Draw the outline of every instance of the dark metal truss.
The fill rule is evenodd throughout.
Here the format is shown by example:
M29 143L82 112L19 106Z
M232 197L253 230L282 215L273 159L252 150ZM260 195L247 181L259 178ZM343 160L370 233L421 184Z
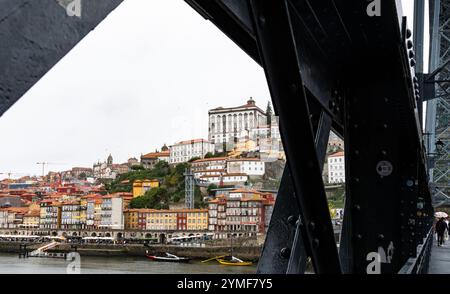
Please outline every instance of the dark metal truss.
M399 14L398 0L383 1L380 16L370 17L367 13L368 1L346 0L311 1L307 0L247 0L185 0L204 17L212 22L264 68L276 113L280 120L280 131L287 159L287 165L283 177L258 268L258 273L304 273L306 262L310 257L315 273L366 273L370 262L368 255L375 252L383 253L381 273L396 273L417 254L417 247L429 233L433 212L428 184L427 165L421 128L418 103L420 99L419 84L414 72L415 64L411 32L407 28L406 19ZM321 175L328 135L331 129L345 139L346 193L344 221L338 251L334 237Z
M0 5L0 116L10 107L81 40L92 30L113 10L120 4L123 0L82 0L81 17L68 15L64 5L73 1L61 0L1 0Z

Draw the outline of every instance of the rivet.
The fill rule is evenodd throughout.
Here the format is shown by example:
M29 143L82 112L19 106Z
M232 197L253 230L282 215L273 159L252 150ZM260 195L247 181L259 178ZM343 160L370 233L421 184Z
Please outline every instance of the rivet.
M289 224L294 225L297 221L297 217L293 215L289 216L287 220Z
M379 234L378 237L381 241L382 240L384 239L384 235L383 234Z
M281 249L280 252L281 256L284 258L289 258L291 251L289 248L285 247Z
M412 34L411 30L409 29L407 29L406 32L406 37L407 39L411 38Z
M410 40L408 40L407 43L407 48L410 49L413 47L413 42Z
M319 240L320 239L316 238L314 239L312 244L313 248L317 248L319 245Z
M309 225L310 230L313 231L314 231L315 227L315 223L314 222L310 222Z

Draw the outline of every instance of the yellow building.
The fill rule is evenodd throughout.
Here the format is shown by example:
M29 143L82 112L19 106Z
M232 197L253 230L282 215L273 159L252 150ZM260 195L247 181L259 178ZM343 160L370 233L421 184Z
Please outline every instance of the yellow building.
M129 209L124 211L125 229L144 230L172 231L207 230L208 228L208 209L181 209L167 210L145 209Z
M98 228L100 226L101 222L101 216L102 210L101 206L102 202L101 198L97 198L99 199L95 199L94 210L94 228Z
M204 230L208 229L208 210L206 209L195 209L191 210L186 210L187 218L187 230Z
M207 209L178 209L174 210L156 210L152 211L147 214L147 221L146 230L175 230L179 231L192 230L206 230L208 227L208 213Z
M130 229L134 230L135 229L139 229L138 222L138 214L139 212L145 210L143 209L129 209L124 211L124 225L125 229Z
M147 190L151 190L150 189L159 187L159 181L155 179L151 179L153 180L138 180L134 181L133 186L133 198L138 197L144 195Z
M35 211L30 211L26 214L23 217L23 227L26 228L39 228L40 216L40 211L38 210L39 211L33 210Z
M87 220L87 198L85 197L81 197L80 202L80 212L79 216L80 224L82 224L82 229L84 229L86 228Z
M146 230L177 230L177 210L153 210L147 214L146 221Z

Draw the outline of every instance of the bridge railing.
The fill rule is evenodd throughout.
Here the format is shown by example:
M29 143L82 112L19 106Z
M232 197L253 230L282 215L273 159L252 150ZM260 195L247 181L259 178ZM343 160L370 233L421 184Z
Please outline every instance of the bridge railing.
M433 241L434 232L432 227L424 239L422 244L418 245L417 250L417 257L413 258L409 258L408 260L398 273L401 274L426 274L428 271L429 260L430 258Z

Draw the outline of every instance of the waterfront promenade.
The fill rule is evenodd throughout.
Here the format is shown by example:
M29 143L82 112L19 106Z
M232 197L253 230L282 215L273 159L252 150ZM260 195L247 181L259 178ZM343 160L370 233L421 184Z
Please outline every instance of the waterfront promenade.
M431 274L450 274L450 240L445 241L447 242L443 246L439 247L435 244L433 246L431 254L428 273Z

